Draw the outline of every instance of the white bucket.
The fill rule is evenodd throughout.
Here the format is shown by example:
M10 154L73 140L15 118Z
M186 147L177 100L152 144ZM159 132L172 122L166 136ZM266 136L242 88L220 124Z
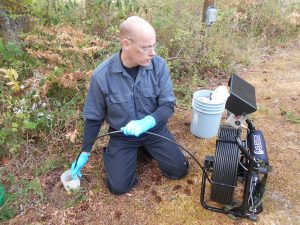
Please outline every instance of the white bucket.
M211 138L217 135L220 124L221 118L225 108L226 101L221 103L215 103L207 101L204 101L201 97L209 98L213 91L207 90L199 90L201 91L196 91L193 95L192 105L193 109L193 118L191 124L191 133L196 136L202 138Z
M75 179L74 180L70 172L70 169L66 171L61 175L61 180L65 189L68 191L75 190L80 188L80 179L78 177Z

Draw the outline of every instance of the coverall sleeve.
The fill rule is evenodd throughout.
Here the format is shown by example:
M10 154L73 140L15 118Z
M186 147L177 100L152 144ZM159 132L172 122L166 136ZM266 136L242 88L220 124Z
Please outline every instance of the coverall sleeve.
M100 130L102 123L102 121L92 120L86 119L84 125L84 130L82 146L82 150L86 152L90 152L91 151L95 141L94 139L96 138Z
M167 123L168 119L171 117L174 112L175 103L176 99L173 92L173 87L169 71L167 67L167 65L165 61L161 59L159 62L158 68L160 68L158 76L159 80L158 84L160 89L160 94L158 99L158 103L159 105L157 109L152 115L155 119L157 124L163 123Z
M84 119L103 121L105 120L106 112L106 104L105 95L101 86L101 82L97 77L94 73L90 81L90 84L89 88L85 102L83 113Z

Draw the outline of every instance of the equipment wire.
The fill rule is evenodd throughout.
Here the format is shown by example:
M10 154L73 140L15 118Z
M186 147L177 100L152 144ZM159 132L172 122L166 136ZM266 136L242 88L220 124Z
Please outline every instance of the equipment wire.
M210 184L211 182L211 181L208 176L206 172L206 170L195 157L192 153L182 146L174 141L168 138L158 134L150 132L144 132L147 134L159 137L169 141L175 144L188 154L199 166L205 175L205 176L208 180ZM77 163L80 156L82 152L86 149L88 145L92 143L98 139L103 138L101 137L107 136L118 133L124 133L121 131L111 131L113 132L108 132L104 134L100 135L93 139L84 146L82 148L76 159L74 169L77 165Z

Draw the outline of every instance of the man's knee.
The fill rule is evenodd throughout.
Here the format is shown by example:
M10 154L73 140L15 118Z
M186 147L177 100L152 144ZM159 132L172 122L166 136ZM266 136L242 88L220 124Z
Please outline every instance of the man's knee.
M170 179L179 179L185 177L188 172L189 164L187 160L185 160L184 163L179 164L175 166L168 168L166 168L162 169L162 174Z
M137 180L135 177L130 181L120 181L120 180L116 182L112 182L108 181L108 186L111 192L112 193L116 195L121 195L126 193L136 184Z
M109 187L109 188L111 192L112 193L116 195L120 195L124 194L129 191L130 187L129 189L127 186L114 185L114 186L108 183Z

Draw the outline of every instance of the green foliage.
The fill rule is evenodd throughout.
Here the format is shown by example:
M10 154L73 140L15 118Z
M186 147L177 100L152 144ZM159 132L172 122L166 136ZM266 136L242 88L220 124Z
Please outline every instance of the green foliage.
M300 124L300 117L296 112L292 111L288 110L290 111L286 111L282 108L280 108L280 112L282 116L284 116L287 121L293 124Z
M4 75L2 76L9 82L6 82L6 85L10 87L13 91L18 92L20 89L18 78L18 73L13 69L1 69L0 67L0 75Z
M263 113L268 114L269 114L269 108L263 105L259 104L258 105L258 110Z
M184 2L176 0L169 0L157 5L157 1L148 1L143 8L147 10L146 16L151 16L151 22L156 27L158 41L162 49L167 48L167 51L161 51L168 62L174 77L186 77L191 78L195 73L201 76L201 72L209 70L218 70L231 72L235 70L235 66L239 64L250 65L253 58L260 54L259 48L277 40L282 40L282 36L291 37L295 30L293 27L286 22L285 16L282 12L280 3L275 1L260 1L254 4L247 1L221 1L217 3L218 13L218 21L210 27L206 27L201 21L199 13L199 7L202 3L198 1L188 1Z
M61 163L62 159L63 158L58 159L47 159L44 161L40 163L42 164L37 165L37 166L34 170L34 172L35 176L39 176L43 174L44 174L50 170L57 168L62 162Z
M1 148L0 150L0 154L4 154L8 152L15 154L19 151L19 148L22 143L26 142L26 138L33 139L38 138L42 131L46 132L50 131L53 126L53 113L45 111L46 103L42 102L37 95L33 94L23 97L25 98L19 99L15 98L9 95L2 95L0 98L0 102L4 109L7 110L0 111L1 115L0 124L0 144Z
M8 42L6 45L2 39L1 37L0 40L0 54L3 63L8 62L10 62L18 58L23 56L24 54L24 53L20 44L18 43L12 42Z
M17 196L18 195L26 196L32 193L33 195L38 196L41 200L44 197L43 194L42 188L40 182L38 178L36 178L30 181L25 180L21 180L21 187L23 188L18 191L20 192L17 192Z
M138 1L134 0L127 0L123 1L119 0L115 1L109 0L92 0L87 4L86 15L86 24L84 20L83 25L87 26L90 32L103 36L112 35L117 30L119 26L121 21L125 19L128 15L139 12L139 6Z
M291 122L289 123L300 124L300 116L296 114L296 113L292 111L289 111L286 113L286 117L287 121Z
M177 98L177 105L183 106L184 107L189 108L191 107L191 103L190 100L192 97L193 93L191 88L187 88L186 86L179 86L179 85L174 87L174 92Z
M74 13L77 9L78 5L76 0L61 1L53 0L42 1L36 0L32 0L32 4L33 14L37 16L39 20L36 22L38 22L45 25L56 25L64 21L63 17L64 18L69 18L68 22L72 22L75 23L76 17L77 16L74 17ZM76 14L75 15L79 16L80 15Z
M100 0L78 1L74 0L60 1L53 0L45 1L32 0L32 7L34 14L38 16L41 20L37 21L45 25L55 25L62 23L72 24L74 26L79 26L85 29L89 33L104 36L109 36L115 33L118 29L120 22L130 14L138 13L140 7L137 0L119 0L115 1L111 0Z
M27 13L30 11L32 3L32 0L5 0L0 2L0 7L8 12L12 15L14 16L18 15L22 13L22 14Z
M78 190L76 190L72 191L72 198L64 204L64 206L65 208L69 208L74 206L85 200L86 200L86 196L82 190L80 189Z
M29 142L35 142L43 138L46 134L53 133L62 132L67 122L73 119L72 126L76 127L76 125L82 123L78 117L76 109L78 102L83 103L83 96L76 95L74 96L70 96L70 99L64 98L56 95L52 97L50 102L44 102L38 94L31 94L33 95L28 95L21 99L16 99L10 96L1 96L0 103L8 110L4 111L1 111L0 128L0 154L5 154L9 153L13 154L17 154L22 144ZM64 89L57 89L58 93ZM54 109L47 110L52 107Z
M8 220L14 217L15 216L15 212L11 206L11 203L16 199L16 195L7 193L6 196L4 205L0 207L0 222L3 222Z
M44 197L42 189L40 182L38 178L32 179L34 180L29 181L22 179L16 184L14 177L10 177L11 183L14 187L18 187L16 191L13 193L7 193L4 205L0 207L0 222L2 222L10 219L15 216L16 212L15 211L16 205L23 204L28 204L30 200L30 198L34 197L38 199L43 199Z
M22 42L9 42L5 43L1 37L0 40L0 68L11 68L17 71L17 72L20 76L21 80L25 79L31 76L32 75L32 71L35 67L37 65L37 61L30 57L23 49L26 45Z
M285 18L285 13L289 13L288 9L284 14L283 10L282 1L266 0L268 1L262 1L256 4L244 4L243 0L238 6L239 11L245 12L243 16L238 20L238 24L239 31L247 33L249 35L253 35L253 37L259 37L260 41L266 42L280 36L287 36L291 35L291 32L293 28L290 24L288 24Z

